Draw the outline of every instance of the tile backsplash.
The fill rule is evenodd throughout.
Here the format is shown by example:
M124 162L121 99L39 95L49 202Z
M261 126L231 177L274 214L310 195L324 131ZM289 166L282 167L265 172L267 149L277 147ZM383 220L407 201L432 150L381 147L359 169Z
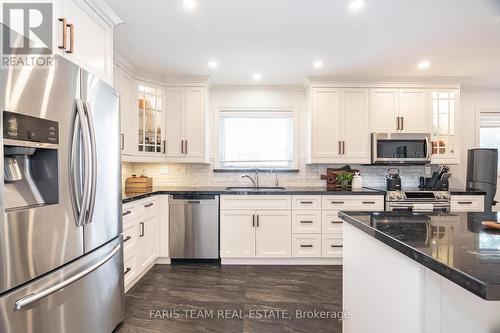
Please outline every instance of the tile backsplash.
M138 175L145 175L153 178L153 182L154 186L186 186L198 187L205 186L227 186L250 185L248 180L240 178L243 173L213 173L213 165L205 164L174 164L152 163L134 163L124 162L122 165L122 184L124 187L125 179L133 174ZM281 186L325 186L325 180L320 180L320 175L325 173L326 167L340 167L344 165L306 165L304 159L299 162L299 173L283 173L279 174L279 181ZM352 168L359 169L363 179L363 185L366 187L385 187L385 171L389 168L386 166L375 166L351 165ZM415 187L419 185L419 176L425 176L425 166L399 166L403 187ZM275 175L267 173L259 173L260 186L274 186ZM438 166L431 166L433 172Z

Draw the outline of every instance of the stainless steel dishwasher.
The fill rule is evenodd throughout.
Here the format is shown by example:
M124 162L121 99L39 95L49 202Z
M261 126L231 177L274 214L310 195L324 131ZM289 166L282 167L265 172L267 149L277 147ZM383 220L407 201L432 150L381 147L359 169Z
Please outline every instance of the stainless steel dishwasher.
M217 195L201 194L189 194L187 195L169 195L169 245L170 257L173 259L219 259L219 198Z

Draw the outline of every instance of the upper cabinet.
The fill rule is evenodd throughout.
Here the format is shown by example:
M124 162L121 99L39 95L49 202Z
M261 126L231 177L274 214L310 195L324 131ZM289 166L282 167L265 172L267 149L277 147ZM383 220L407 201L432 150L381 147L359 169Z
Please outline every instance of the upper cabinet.
M83 0L58 0L54 2L54 17L57 34L57 38L54 38L54 49L56 53L66 58L107 82L113 85L113 31L115 24L120 23L117 19L115 13L109 13L113 18L107 17L105 12L98 7L90 6L88 2Z
M371 92L371 132L386 133L392 133L396 132L407 133L430 133L432 128L431 117L431 109L428 102L427 89L411 89L403 88L399 89L391 88L374 88Z
M459 124L459 89L430 89L428 93L432 109L432 121L433 125L432 130L432 153L431 157L432 163L455 164L460 163L460 153L458 132Z
M310 159L311 163L369 163L370 159L369 130L369 90L365 88L327 88L319 87L311 89L310 121L311 125L310 132L311 136Z
M167 108L166 123L167 133L166 156L172 161L196 163L207 163L206 134L206 91L205 87L167 87L166 92Z
M135 121L138 125L138 134L137 149L139 153L152 156L164 156L166 148L164 124L165 114L164 107L162 103L163 99L163 89L155 85L138 82L137 89L138 102L136 106L137 111Z
M114 83L114 88L119 91L120 95L119 100L119 104L121 124L121 136L120 138L122 154L130 154L134 152L135 141L131 130L129 130L132 125L132 109L135 104L135 82L133 77L125 70L118 65L115 65L113 77Z

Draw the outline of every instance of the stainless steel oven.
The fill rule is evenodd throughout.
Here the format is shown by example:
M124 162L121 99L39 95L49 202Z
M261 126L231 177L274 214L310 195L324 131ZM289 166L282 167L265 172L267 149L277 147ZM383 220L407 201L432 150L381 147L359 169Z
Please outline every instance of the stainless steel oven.
M406 163L411 164L425 164L430 163L430 155L431 151L430 140L430 134L420 133L372 133L372 164L402 164Z
M450 202L451 199L450 192L446 191L388 191L386 195L386 211L401 211L424 212L450 212L451 205Z

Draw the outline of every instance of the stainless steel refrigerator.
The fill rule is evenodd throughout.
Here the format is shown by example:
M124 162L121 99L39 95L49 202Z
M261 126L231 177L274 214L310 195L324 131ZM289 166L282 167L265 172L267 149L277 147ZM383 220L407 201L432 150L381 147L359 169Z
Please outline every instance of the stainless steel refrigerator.
M3 130L1 149L4 157L1 161L4 181L0 183L0 249L0 333L34 332L49 333L66 332L77 333L81 332L110 333L123 320L124 311L123 252L122 247L119 124L118 97L113 88L96 77L61 57L57 57L54 65L46 69L34 69L26 66L21 69L0 70L0 102L2 113L0 119Z
M494 199L496 195L497 188L498 168L498 149L480 148L477 149L471 149L468 151L467 172L467 181L466 185L467 189L476 189L486 191L485 200L485 206L484 208L485 212L492 212L492 206L495 202Z

